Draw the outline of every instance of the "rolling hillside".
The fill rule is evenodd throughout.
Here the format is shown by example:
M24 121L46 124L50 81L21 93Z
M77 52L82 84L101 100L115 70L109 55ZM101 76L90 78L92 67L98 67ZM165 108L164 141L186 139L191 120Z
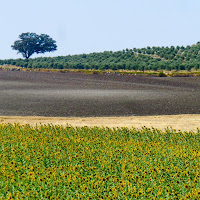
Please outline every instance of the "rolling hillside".
M18 59L0 60L0 65L9 64L27 68L38 68L61 69L91 69L108 70L106 69L117 70L121 69L124 70L155 70L153 71L162 70L186 70L190 71L191 69L198 70L200 69L200 42L194 45L183 47L185 46L157 47L148 47L140 49L136 48L113 52L111 51L107 51L99 53L82 54L78 55L72 55L53 57L42 57L26 60L22 59Z

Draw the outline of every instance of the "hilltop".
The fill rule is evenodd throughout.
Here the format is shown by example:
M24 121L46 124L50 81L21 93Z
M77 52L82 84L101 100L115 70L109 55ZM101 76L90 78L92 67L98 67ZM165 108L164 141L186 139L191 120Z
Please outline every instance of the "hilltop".
M37 69L35 68L54 69L79 69L108 70L138 70L142 71L147 70L151 70L155 71L160 70L169 70L167 71L176 70L185 70L189 71L194 70L200 70L200 42L197 43L193 45L184 47L185 46L157 47L153 47L139 48L127 49L120 51L106 51L98 53L83 54L77 55L72 55L53 57L42 57L30 59L28 61L24 59L14 59L0 60L0 65L8 64L26 68L30 68Z

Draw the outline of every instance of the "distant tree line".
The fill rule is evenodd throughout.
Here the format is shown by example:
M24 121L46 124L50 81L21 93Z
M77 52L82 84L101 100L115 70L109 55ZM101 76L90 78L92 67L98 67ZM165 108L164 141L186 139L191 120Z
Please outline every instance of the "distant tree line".
M155 70L153 71L162 70L183 70L200 69L200 41L196 44L191 46L187 46L156 47L152 47L127 49L120 51L113 52L111 51L107 51L100 53L95 53L75 55L62 56L54 57L44 57L25 59L16 59L0 60L0 65L9 64L23 67L28 68L38 68L61 69L97 69L104 70L109 69L116 70L120 69L129 70Z

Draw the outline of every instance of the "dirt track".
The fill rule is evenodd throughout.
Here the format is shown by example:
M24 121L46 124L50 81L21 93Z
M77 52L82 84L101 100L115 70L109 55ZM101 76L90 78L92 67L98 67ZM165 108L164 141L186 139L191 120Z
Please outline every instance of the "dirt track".
M191 114L200 114L200 77L186 77L182 78L168 77L146 77L123 75L110 74L100 75L90 75L74 73L32 72L10 71L0 71L0 116L35 116L58 117L93 117L132 116L164 115Z
M200 115L167 115L163 116L147 116L125 117L100 117L90 118L92 117L84 118L72 118L50 117L52 118L44 117L11 117L1 116L0 119L0 123L19 123L23 125L28 124L32 125L33 126L43 124L48 124L61 125L66 126L67 124L69 125L81 127L79 126L87 126L91 127L98 126L111 127L109 128L118 127L126 127L130 128L134 127L137 128L141 128L145 126L150 128L152 127L157 128L161 130L163 130L168 127L170 128L170 127L177 130L185 131L189 131L193 130L195 132L197 131L197 127L199 127L200 129Z

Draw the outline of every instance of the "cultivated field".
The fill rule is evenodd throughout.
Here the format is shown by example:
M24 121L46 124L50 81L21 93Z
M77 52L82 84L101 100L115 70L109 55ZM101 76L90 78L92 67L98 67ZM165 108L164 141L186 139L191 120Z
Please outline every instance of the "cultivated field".
M200 77L148 77L112 74L104 74L100 75L96 74L91 75L78 73L29 72L13 71L0 71L0 116L36 116L59 117L84 117L117 116L134 116L187 114L200 114Z
M86 127L78 128L47 125L33 128L28 125L24 126L7 124L9 125L0 125L0 138L1 136L0 149L1 154L0 161L0 199L64 199L130 199L199 199L200 195L200 180L199 175L200 171L200 133L183 133L172 130L167 130L164 132L154 129L144 129L140 130L123 128L121 129L97 128L99 127L91 128Z
M175 78L169 77L161 78L111 74L92 74L36 72L8 71L0 71L0 195L0 199L126 199L199 199L200 193L199 171L200 167L200 133L198 128L200 123L200 77ZM133 126L137 128L153 126L163 130L145 128L139 129L131 128ZM168 125L178 130L170 129L164 130ZM123 126L130 128L117 128ZM115 127L111 129L107 127Z

